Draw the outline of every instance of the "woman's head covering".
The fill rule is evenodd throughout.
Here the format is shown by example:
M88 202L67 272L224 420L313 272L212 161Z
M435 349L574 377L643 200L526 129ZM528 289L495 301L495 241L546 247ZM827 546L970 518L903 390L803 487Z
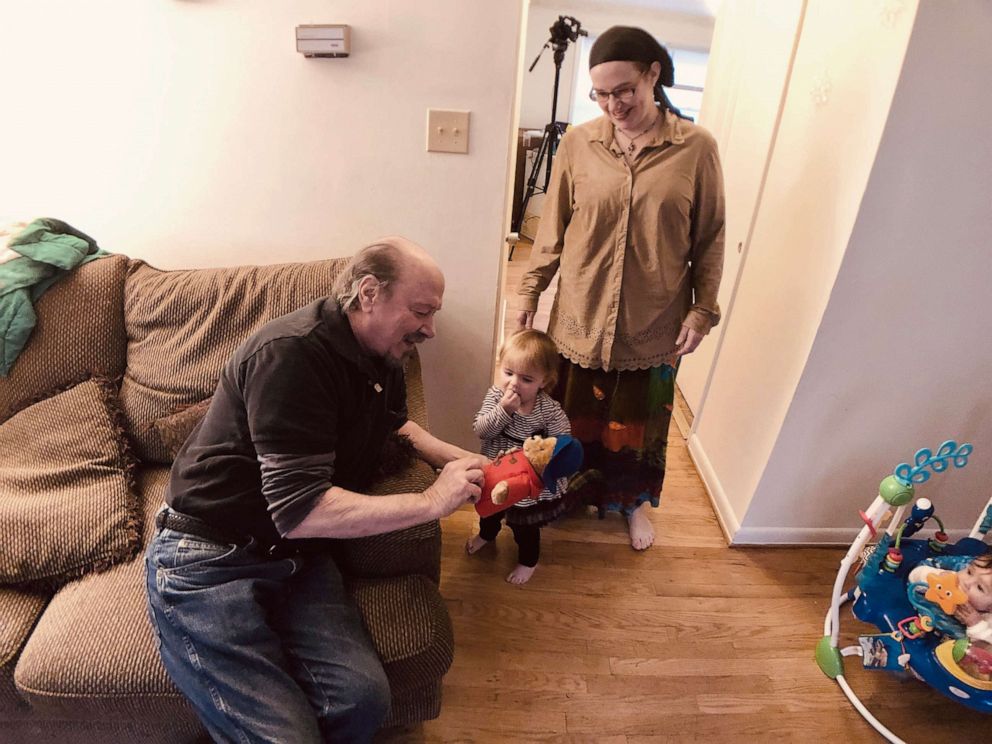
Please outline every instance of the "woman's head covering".
M601 63L612 61L640 62L649 66L656 61L660 64L660 75L654 89L654 98L663 107L681 118L688 119L669 99L663 88L674 86L674 66L670 53L650 34L641 28L622 26L613 26L601 34L594 43L590 51L589 65L590 69Z
M653 62L659 62L661 67L658 84L670 88L674 83L674 69L672 59L667 50L649 33L637 27L613 26L599 36L594 43L590 52L589 64L590 68L607 61L625 61L640 62L650 66Z

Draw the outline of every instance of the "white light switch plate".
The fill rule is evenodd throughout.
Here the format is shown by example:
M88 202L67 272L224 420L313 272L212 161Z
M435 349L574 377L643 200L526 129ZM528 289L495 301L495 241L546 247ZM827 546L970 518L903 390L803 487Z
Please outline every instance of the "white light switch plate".
M427 134L427 151L435 152L468 153L469 117L471 112L465 111L457 111L428 109Z

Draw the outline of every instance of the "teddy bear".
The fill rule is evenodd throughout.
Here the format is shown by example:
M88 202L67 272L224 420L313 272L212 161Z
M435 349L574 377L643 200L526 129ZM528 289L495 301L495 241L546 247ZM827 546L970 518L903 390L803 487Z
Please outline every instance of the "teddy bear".
M504 453L483 468L484 479L483 492L475 507L480 516L485 517L508 508L525 498L536 498L545 487L553 493L557 493L558 480L574 473L581 467L583 454L580 442L569 435L560 435L556 437L543 437L535 435L525 440L521 448Z

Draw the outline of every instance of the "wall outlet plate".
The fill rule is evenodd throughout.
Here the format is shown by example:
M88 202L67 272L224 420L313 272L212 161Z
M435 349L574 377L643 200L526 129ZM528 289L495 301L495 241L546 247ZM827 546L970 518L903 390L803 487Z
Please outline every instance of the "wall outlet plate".
M464 111L428 109L427 126L427 151L432 152L468 153L469 125L470 111Z

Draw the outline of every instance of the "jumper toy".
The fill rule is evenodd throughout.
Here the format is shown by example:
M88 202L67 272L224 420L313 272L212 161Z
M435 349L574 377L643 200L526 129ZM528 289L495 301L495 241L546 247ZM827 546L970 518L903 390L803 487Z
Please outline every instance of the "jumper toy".
M992 498L986 503L969 535L952 543L932 503L924 497L913 503L916 486L927 482L933 473L966 466L973 446L949 440L942 443L935 453L925 447L915 453L913 464L902 463L880 483L877 497L860 516L865 523L841 563L834 583L831 604L824 621L824 635L816 645L815 659L825 675L835 680L857 711L890 742L906 744L872 715L850 687L844 675L843 656L860 656L865 667L913 675L944 695L977 711L992 713L992 646L966 636L964 626L954 617L959 607L969 601L954 572L967 566L973 558L990 550L987 540L992 528ZM859 645L839 649L840 606L850 601L855 618L877 626L879 634L859 637ZM864 563L851 589L843 588L850 570L859 556ZM932 520L938 527L932 537L911 539ZM926 581L910 581L910 571L925 564Z

